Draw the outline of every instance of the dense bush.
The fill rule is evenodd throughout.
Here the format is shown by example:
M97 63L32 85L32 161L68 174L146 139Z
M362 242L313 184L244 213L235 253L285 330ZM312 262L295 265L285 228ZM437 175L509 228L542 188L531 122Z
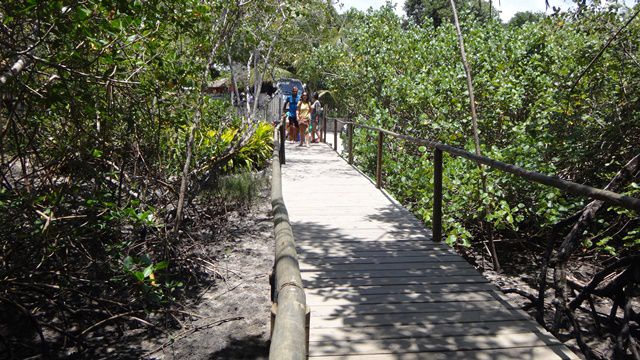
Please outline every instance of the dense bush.
M473 73L483 155L529 169L602 188L622 166L640 151L640 70L636 62L640 55L639 22L632 22L573 89L573 83L614 30L624 22L629 13L619 13L614 9L591 8L584 10L580 16L558 15L517 27L504 25L496 21L479 21L470 16L465 16L462 26ZM311 78L322 78L340 104L339 111L363 123L472 150L471 118L468 106L468 95L454 27L448 22L437 28L402 23L388 8L366 14L353 12L347 14L340 41L325 44L310 56L302 70ZM533 184L503 173L488 170L489 183L488 194L479 192L480 175L477 166L467 160L445 156L445 226L448 241L468 244L479 220L489 222L505 236L532 234L572 214L586 203L585 199L564 195L554 189ZM432 172L431 155L409 144L388 140L384 158L385 186L429 223L432 197ZM356 162L371 173L375 170L375 133L356 131ZM603 243L597 232L610 225L618 228L636 215L629 214L622 220L609 217L591 236ZM636 184L632 183L619 191L637 194ZM483 211L485 203L490 203L492 212L485 215ZM630 234L623 230L616 237L617 242ZM637 236L626 240L627 245L637 241Z
M179 248L194 221L193 204L200 191L227 174L262 169L272 154L272 126L255 114L239 117L228 99L215 99L201 91L211 79L212 66L223 67L230 53L237 58L253 56L263 66L257 71L265 71L269 63L253 49L275 41L282 22L277 1L243 4L214 1L89 1L77 2L19 0L0 3L0 207L0 354L26 358L42 351L42 358L56 357L70 346L89 357L87 348L104 346L101 342L92 343L90 339L112 315L116 321L129 321L128 313L144 317L144 312L170 305L187 282L193 282L198 269L185 271ZM179 225L177 208L183 208L191 221ZM49 328L40 339L33 336L43 325ZM233 37L251 31L250 41ZM179 205L179 194L187 200ZM22 319L13 327L11 319ZM241 41L245 48L232 46Z

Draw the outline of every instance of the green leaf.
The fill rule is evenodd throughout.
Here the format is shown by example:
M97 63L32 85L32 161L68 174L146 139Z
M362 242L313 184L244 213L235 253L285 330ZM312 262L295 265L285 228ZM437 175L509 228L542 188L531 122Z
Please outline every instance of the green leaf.
M80 7L79 9L78 7L77 19L81 21L87 20L87 19L91 17L93 12L92 10L85 7Z
M115 30L119 31L123 30L124 26L123 27L123 22L121 18L117 18L110 21L110 26Z
M168 261L161 261L155 265L155 269L156 271L163 270L167 268L169 264Z
M127 256L123 261L123 265L125 270L130 271L133 267L135 264L134 260L131 256Z
M446 242L447 244L452 245L456 243L457 237L453 234L449 234L446 240Z
M153 265L149 265L143 270L143 274L144 278L146 278L150 276L153 273L154 267Z
M134 277L139 281L143 281L145 277L144 273L140 271L137 271L133 272Z

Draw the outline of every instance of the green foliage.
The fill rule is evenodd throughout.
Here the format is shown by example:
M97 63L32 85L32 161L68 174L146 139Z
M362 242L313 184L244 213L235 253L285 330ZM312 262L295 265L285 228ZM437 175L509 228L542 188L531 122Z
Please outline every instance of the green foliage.
M507 26L495 21L483 21L469 17L463 18L462 27L473 73L483 155L546 174L558 174L563 178L603 188L620 167L639 152L637 140L640 136L640 69L635 62L640 56L640 23L633 22L585 75L573 91L569 91L578 73L585 68L612 31L626 20L615 9L592 7L583 10L579 18L559 15L515 26ZM300 69L306 77L321 77L340 104L337 110L340 116L352 116L359 122L422 138L431 139L473 151L467 89L454 27L446 22L437 28L403 25L390 9L384 7L378 11L346 13L340 41L326 43L310 54ZM475 164L463 159L444 156L444 195L445 230L448 241L467 244L478 231L479 221L490 223L501 234L528 237L572 214L585 204L585 200L493 170L488 170L488 194L480 193L480 172ZM385 187L430 224L433 188L431 155L408 144L386 138L383 163ZM359 129L355 134L355 162L371 175L375 170L375 134ZM605 242L600 235L589 245L607 251L633 241L634 237L622 239L631 230L621 226L638 214L627 213L602 225L623 231ZM490 214L484 211L486 204L491 210Z
M450 0L406 0L404 6L406 12L409 19L416 24L421 26L427 24L436 27L440 26L444 22L453 22L453 13L451 7ZM457 11L462 18L469 16L473 16L479 19L486 20L493 18L497 18L498 12L492 5L490 1L482 0L463 0L456 2Z
M122 260L122 268L125 273L133 283L134 289L140 293L146 301L155 304L165 303L170 300L173 293L184 285L179 281L169 280L166 271L170 265L168 261L153 262L149 255L145 254L139 257L127 256Z
M262 122L258 126L255 132L248 142L239 152L231 162L230 166L242 168L249 170L257 170L262 169L271 158L273 153L273 127L271 123Z
M0 277L26 283L48 284L54 298L65 304L65 309L28 300L34 295L16 295L7 283L0 284L0 291L10 296L64 331L82 331L92 321L78 320L67 309L96 307L93 297L113 300L103 304L131 303L131 310L150 309L171 302L175 282L168 272L181 269L170 257L175 249L165 225L173 223L189 135L196 119L200 119L187 176L187 200L195 197L203 177L264 168L272 152L272 126L256 123L256 117L240 117L230 103L211 98L202 91L209 78L211 65L227 64L227 54L246 62L250 54L261 54L259 71L269 70L263 59L273 43L272 58L279 59L288 44L276 35L291 31L279 11L279 1L239 2L189 0L111 1L92 0L79 2L19 0L0 2L0 100L0 224L0 256L3 260ZM116 314L125 308L104 308L104 313ZM285 5L282 11L298 10L300 5ZM85 297L66 291L70 288L83 290ZM20 71L10 70L17 64L24 64ZM53 318L64 319L64 323L51 322ZM32 352L13 356L32 357ZM169 260L173 268L165 268Z
M508 25L514 27L521 27L528 23L533 23L541 21L545 19L545 14L541 12L522 11L524 12L519 12L515 13L511 19L509 20Z
M245 170L240 172L221 177L214 188L208 194L218 199L224 206L226 210L230 210L237 209L243 211L249 209L256 201L267 179L264 175L251 172Z

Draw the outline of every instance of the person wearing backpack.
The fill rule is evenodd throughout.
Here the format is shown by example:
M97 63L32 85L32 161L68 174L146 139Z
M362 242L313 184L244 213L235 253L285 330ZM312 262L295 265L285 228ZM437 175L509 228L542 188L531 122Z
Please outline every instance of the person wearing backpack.
M289 136L289 140L292 142L297 140L298 136L298 132L299 124L296 116L298 103L300 101L300 97L298 95L298 88L294 86L292 90L292 94L287 97L282 111L288 113Z
M322 107L319 98L318 92L314 92L313 95L314 101L311 108L311 129L312 143L318 143L320 140L320 121L322 113Z

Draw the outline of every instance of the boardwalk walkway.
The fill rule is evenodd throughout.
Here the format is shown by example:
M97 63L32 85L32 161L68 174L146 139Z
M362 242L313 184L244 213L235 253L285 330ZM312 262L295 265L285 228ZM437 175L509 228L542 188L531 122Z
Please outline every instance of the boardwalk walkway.
M413 215L379 190L365 177L350 166L325 144L314 144L309 148L287 144L286 163L283 167L283 191L300 257L302 276L311 313L310 332L310 359L360 359L365 360L404 359L577 359L566 347L531 320L527 314L509 305L495 288L470 265L446 246L432 243L429 233Z

